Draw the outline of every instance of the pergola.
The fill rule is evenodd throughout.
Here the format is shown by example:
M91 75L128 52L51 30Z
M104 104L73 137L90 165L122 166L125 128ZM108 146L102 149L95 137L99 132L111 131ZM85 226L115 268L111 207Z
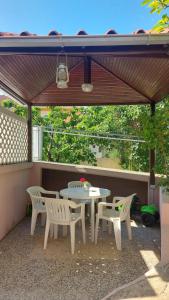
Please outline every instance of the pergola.
M118 35L114 30L110 30L104 35L87 35L85 31L79 31L77 35L73 36L63 36L55 31L51 31L48 36L38 36L23 32L19 35L7 33L0 33L0 87L21 102L28 105L28 129L29 153L28 161L32 161L31 152L31 134L32 130L31 125L31 107L34 106L66 105L70 106L75 105L122 105L147 104L151 106L151 114L155 114L155 105L169 94L169 32L158 34L147 32L140 30L134 34L126 35ZM56 69L59 59L66 57L67 57L67 64L70 75L70 81L67 89L58 89L56 83ZM154 186L155 180L154 170L155 158L155 149L150 150L150 184ZM81 86L85 81L90 79L94 87L92 93L86 93L82 91Z

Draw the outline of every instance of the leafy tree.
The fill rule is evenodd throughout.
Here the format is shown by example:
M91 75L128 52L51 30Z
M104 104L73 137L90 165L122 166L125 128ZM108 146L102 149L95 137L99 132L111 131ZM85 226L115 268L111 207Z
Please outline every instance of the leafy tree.
M166 99L157 106L156 114L152 118L147 118L146 114L142 119L142 128L144 139L146 140L146 144L149 149L155 148L156 150L156 167L155 169L157 173L164 174L167 176L167 184L169 184L169 172L168 168L169 162L169 96L168 99Z
M162 31L164 29L169 27L169 16L168 12L169 6L169 0L145 0L141 3L144 5L148 5L150 8L151 9L150 12L153 13L161 14L162 12L162 16L161 18L156 24L154 27L154 29L158 31Z
M4 100L2 104L4 107L9 109L18 115L24 118L27 118L27 106L20 105L10 99L6 99L8 100ZM32 108L33 120L32 118L33 125L42 125L43 123L43 119L40 114L41 110L39 109L41 108L35 107Z
M70 131L77 129L82 117L77 108L75 107L69 110L65 110L64 108L60 107L51 107L48 115L45 119L45 125L49 127L49 132L44 132L43 160L62 162L63 163L72 163L79 164L85 161L90 164L96 165L96 161L95 157L91 151L89 145L90 147L90 142L88 138L81 137L67 134L65 133L70 133ZM63 130L64 130L64 134L61 134Z

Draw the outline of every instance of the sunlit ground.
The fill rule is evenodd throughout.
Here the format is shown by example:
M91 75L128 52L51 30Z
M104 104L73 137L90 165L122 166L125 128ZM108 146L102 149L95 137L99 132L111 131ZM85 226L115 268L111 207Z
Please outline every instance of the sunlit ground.
M165 265L159 263L157 266L148 271L145 275L138 278L134 281L118 289L114 290L105 296L102 300L120 300L124 299L129 300L139 299L146 300L168 300L169 298L169 264Z

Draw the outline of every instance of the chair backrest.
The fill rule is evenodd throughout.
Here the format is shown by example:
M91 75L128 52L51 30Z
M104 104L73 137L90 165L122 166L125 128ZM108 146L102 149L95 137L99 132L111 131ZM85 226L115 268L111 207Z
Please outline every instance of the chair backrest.
M62 225L69 225L71 218L70 205L72 201L67 200L50 198L46 198L45 201L46 208L47 214L47 218L52 222Z
M84 187L84 186L83 182L79 181L72 181L68 183L68 188L79 188Z
M45 197L43 201L43 196L42 198L41 193L44 193L44 189L42 187L38 186L33 186L28 188L26 189L28 190L26 190L30 196L32 203L33 208L39 210L44 210L44 205Z
M136 194L132 194L132 195L125 197L121 200L118 203L119 210L120 214L119 214L121 222L122 221L126 220L127 217L130 217L130 211L131 205L133 198L135 195Z
M84 187L84 182L78 181L72 181L68 183L68 188L80 188ZM90 185L92 184L88 183L89 186L92 186Z

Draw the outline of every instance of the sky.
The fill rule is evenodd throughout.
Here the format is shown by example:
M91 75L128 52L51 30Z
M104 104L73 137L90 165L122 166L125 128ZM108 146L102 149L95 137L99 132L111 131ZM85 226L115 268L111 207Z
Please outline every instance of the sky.
M75 35L80 29L84 29L89 34L103 34L110 28L115 29L117 33L124 34L131 33L138 29L151 29L159 18L159 16L155 14L151 15L148 7L141 6L141 0L71 0L26 0L28 1L20 0L0 0L0 31L19 33L23 31L27 31L41 35L47 35L49 31L54 29L65 35Z

